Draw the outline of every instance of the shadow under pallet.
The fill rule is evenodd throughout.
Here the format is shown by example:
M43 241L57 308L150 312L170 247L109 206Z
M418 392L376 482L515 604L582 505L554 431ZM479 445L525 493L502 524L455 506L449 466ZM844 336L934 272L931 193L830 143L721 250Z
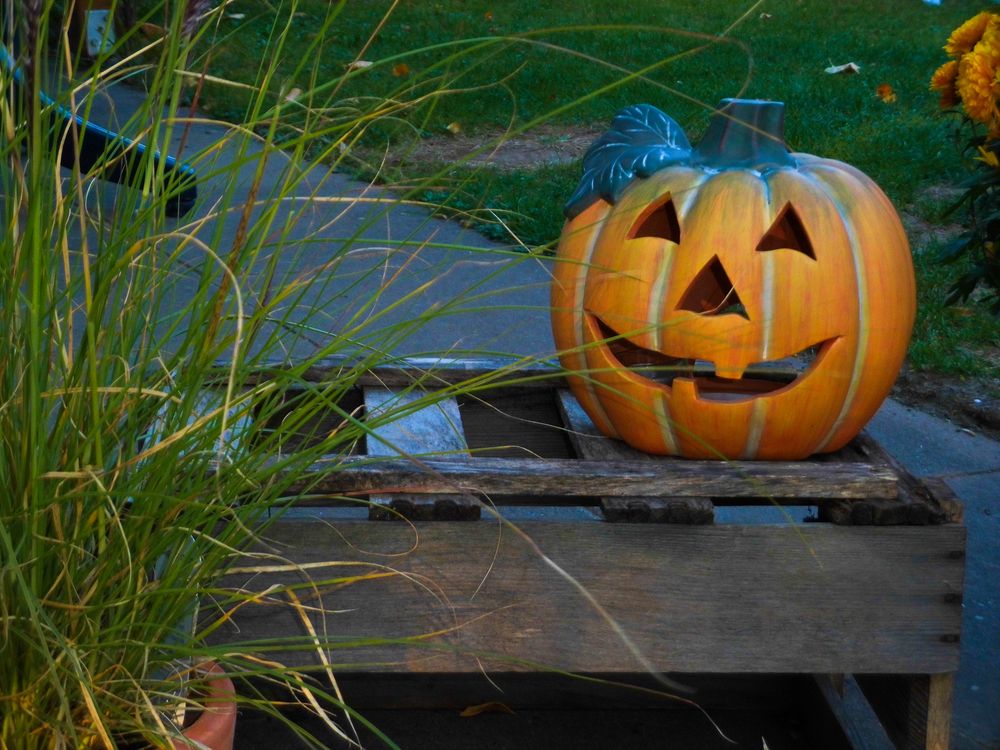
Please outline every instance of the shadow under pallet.
M466 682L455 703L505 678L573 673L634 682L643 673L669 676L668 692L694 682L799 677L822 706L824 745L835 735L852 747L948 748L953 676L958 667L965 541L960 505L943 484L921 482L905 472L865 434L838 453L797 462L708 462L645 456L598 434L553 368L505 371L492 361L407 362L363 376L351 397L368 416L402 406L407 415L378 427L354 456L330 456L300 481L309 496L268 529L268 543L302 566L337 560L342 574L386 573L370 580L313 591L326 613L312 627L333 636L325 655L341 681L420 679ZM288 607L265 603L239 611L232 639L279 637L304 633L300 616ZM412 409L421 392L478 376L490 389ZM255 575L255 586L297 581L296 573ZM319 664L315 651L281 654L286 662ZM415 709L433 690L386 701ZM336 363L308 374L317 384L338 374ZM492 699L510 701L509 691Z

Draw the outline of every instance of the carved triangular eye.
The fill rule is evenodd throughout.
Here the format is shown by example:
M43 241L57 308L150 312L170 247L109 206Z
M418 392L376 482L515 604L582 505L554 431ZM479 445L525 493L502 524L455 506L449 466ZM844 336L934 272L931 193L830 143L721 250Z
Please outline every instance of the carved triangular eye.
M781 249L789 249L798 251L815 260L816 256L811 242L802 222L793 206L789 202L782 210L772 226L761 240L756 249L763 252Z
M649 237L661 238L679 244L680 240L680 223L671 197L668 193L664 200L646 208L643 214L633 227L630 238Z

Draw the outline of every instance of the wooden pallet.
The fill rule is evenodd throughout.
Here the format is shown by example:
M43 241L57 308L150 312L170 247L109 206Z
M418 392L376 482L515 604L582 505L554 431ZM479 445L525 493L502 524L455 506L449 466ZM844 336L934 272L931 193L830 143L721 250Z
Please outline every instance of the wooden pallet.
M472 675L543 670L624 675L650 671L675 675L813 674L845 727L842 674L854 674L883 716L884 729L898 747L947 748L953 675L958 666L965 541L960 505L942 484L922 483L905 473L871 438L863 436L838 454L799 462L708 462L649 457L599 435L570 394L552 372L520 372L518 385L498 388L476 398L448 399L378 429L361 455L329 458L301 479L311 497L269 529L268 538L288 558L307 566L331 560L351 561L345 571L393 573L324 593L326 606L339 612L314 625L344 641L329 657L343 672ZM436 369L432 382L423 367L381 371L359 382L356 398L370 415L415 398L414 381L443 383L490 372L494 364L464 362ZM240 611L239 638L301 633L301 624L288 608L263 606ZM735 509L744 514L772 514L772 522L730 522ZM343 509L368 497L368 520ZM253 585L287 582L290 576L273 573ZM321 369L311 373L318 381L335 374ZM300 653L286 656L304 662L315 657ZM385 639L368 649L361 640ZM432 633L416 642L399 639Z

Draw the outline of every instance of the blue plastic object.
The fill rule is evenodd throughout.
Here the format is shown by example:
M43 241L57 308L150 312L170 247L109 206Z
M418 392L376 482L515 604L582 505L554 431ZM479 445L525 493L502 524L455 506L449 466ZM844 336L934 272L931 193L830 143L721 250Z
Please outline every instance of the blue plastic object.
M80 170L87 173L100 163L105 163L100 172L101 178L121 184L131 183L136 175L133 165L147 153L146 146L86 120L58 103L45 93L41 92L41 104L53 112L60 127L68 127L72 121L79 129L79 152L65 148L61 153L61 164L69 169L79 160ZM181 216L192 210L197 198L197 176L195 170L188 165L177 161L174 157L154 151L152 155L155 165L162 163L166 179L176 181L173 187L178 193L165 205L168 215ZM0 45L0 64L10 72L16 84L24 86L23 74L5 46Z

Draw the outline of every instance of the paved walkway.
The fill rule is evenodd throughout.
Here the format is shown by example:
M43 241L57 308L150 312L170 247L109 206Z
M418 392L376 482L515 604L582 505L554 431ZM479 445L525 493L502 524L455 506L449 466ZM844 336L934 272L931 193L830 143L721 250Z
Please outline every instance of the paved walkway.
M400 354L493 352L545 356L553 351L547 311L549 274L546 261L512 253L457 224L431 218L424 208L378 202L390 196L338 174L319 171L302 175L296 200L283 202L275 227L293 217L298 222L291 233L300 243L283 250L278 269L290 279L306 268L323 267L349 241L353 250L323 272L324 277L300 304L323 307L321 316L310 321L311 328L286 337L289 355L320 347L360 318L368 320L371 328L357 332L359 346L373 346ZM949 423L891 401L886 403L870 426L872 434L915 475L943 477L964 502L969 539L961 666L955 695L954 747L963 750L1000 747L1000 443L969 435ZM201 193L206 202L226 189L247 196L261 152L219 125L197 124L187 133L185 156L208 150L211 156L196 163L200 174L209 178ZM97 118L113 126L137 105L138 92L119 86L110 98L99 102ZM269 158L258 197L267 198L282 175L297 168L279 155ZM238 218L226 218L223 232L234 233ZM238 159L243 165L235 181L228 166Z

